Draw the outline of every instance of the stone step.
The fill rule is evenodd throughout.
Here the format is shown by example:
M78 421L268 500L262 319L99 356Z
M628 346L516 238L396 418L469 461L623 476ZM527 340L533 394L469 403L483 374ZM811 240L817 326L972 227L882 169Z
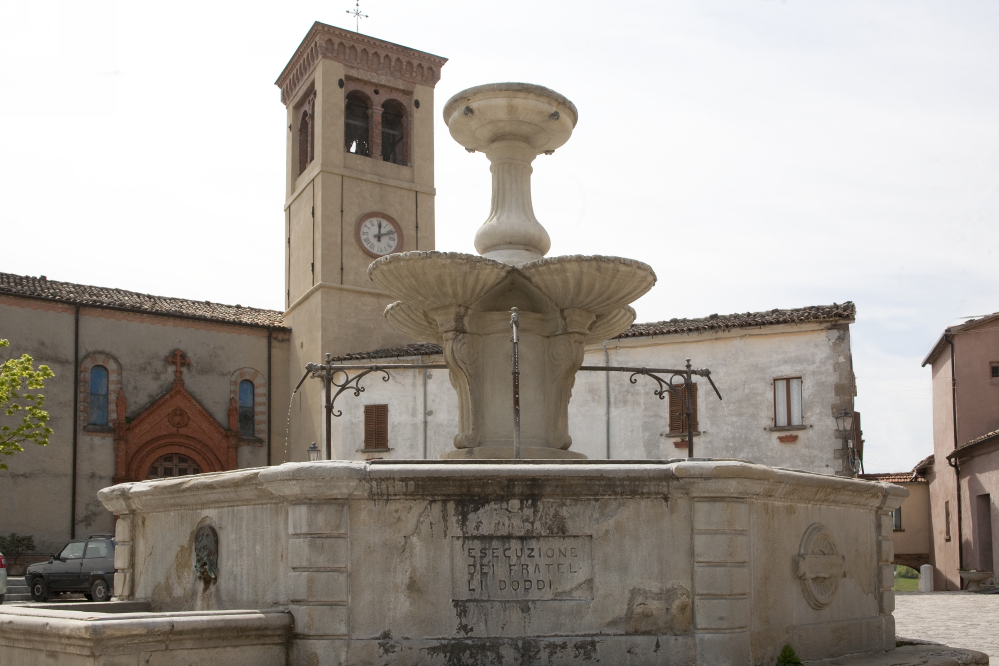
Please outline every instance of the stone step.
M18 601L32 601L31 597L29 593L11 593L9 592L4 595L4 602L5 604Z

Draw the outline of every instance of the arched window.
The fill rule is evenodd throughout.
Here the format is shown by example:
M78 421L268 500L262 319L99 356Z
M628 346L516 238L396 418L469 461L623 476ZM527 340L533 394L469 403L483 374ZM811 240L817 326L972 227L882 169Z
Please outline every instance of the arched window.
M364 95L358 91L352 91L346 95L345 120L345 148L348 152L369 157L369 117L370 103Z
M108 425L108 401L109 375L106 366L96 365L91 368L89 385L90 391L88 424L104 426Z
M201 473L201 470L196 462L186 456L174 453L175 454L167 454L155 460L151 465L147 474L147 479L169 478L179 476Z
M254 425L255 419L254 402L255 398L254 393L254 385L252 381L245 379L239 383L238 412L239 429L241 436L248 437L253 437L255 434Z
M300 175L307 167L312 160L312 127L313 125L312 118L308 110L302 112L299 125L298 144L299 170Z
M406 161L404 135L404 126L405 110L401 103L395 100L388 100L383 104L382 119L382 160L396 164L405 165Z

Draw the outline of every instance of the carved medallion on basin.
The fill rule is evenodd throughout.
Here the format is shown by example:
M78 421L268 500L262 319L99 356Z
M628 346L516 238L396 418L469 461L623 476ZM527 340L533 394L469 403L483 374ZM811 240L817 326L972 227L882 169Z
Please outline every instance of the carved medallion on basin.
M846 577L845 557L840 555L831 534L827 528L820 523L814 523L805 532L800 543L799 552L795 559L795 567L805 599L813 609L822 610L831 604L836 594L840 579Z

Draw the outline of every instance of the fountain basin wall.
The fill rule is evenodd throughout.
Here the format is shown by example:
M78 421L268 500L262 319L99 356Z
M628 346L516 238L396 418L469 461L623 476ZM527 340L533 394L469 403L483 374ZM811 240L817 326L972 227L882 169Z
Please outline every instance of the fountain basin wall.
M334 460L115 486L101 491L101 501L119 516L116 592L122 599L147 600L155 611L288 608L294 617L290 664L565 664L591 659L617 664L771 664L787 642L806 660L894 648L891 525L888 514L908 494L901 487L770 468L736 461L520 463L360 463ZM218 531L218 581L206 591L193 570L193 534L204 523Z

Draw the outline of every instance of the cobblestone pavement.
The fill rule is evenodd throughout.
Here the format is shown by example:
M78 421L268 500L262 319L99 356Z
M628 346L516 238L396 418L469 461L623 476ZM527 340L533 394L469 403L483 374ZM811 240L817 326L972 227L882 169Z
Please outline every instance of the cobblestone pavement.
M935 592L931 593L896 593L895 604L896 636L900 638L913 638L941 643L953 647L967 648L984 652L994 659L999 659L999 594L978 594L962 592Z

